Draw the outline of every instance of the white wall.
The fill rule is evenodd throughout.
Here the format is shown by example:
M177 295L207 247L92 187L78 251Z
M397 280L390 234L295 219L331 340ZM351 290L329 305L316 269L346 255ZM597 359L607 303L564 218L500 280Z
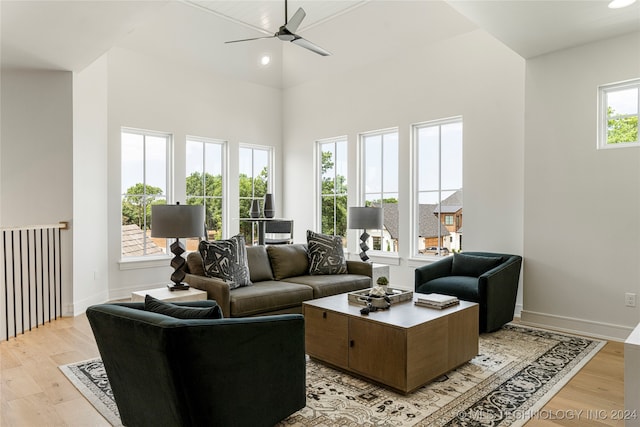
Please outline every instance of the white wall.
M595 43L543 56L527 61L526 78L524 251L526 266L524 278L524 308L522 319L527 322L621 339L627 336L640 319L639 308L624 307L625 292L640 293L640 148L596 150L597 85L640 77L640 32L628 36Z
M281 90L225 78L214 74L185 69L180 63L169 63L117 47L108 53L108 210L109 292L110 298L129 297L131 291L161 286L168 282L171 271L168 257L154 263L120 263L120 193L120 128L127 127L173 133L174 141L174 174L176 178L175 200L185 202L185 137L192 136L215 138L228 141L228 191L230 204L225 209L231 225L226 236L232 235L238 231L238 147L240 143L275 146L275 192L277 212L281 212L282 206L281 194L282 136Z
M108 296L107 216L107 201L106 197L109 179L107 167L107 59L106 54L81 72L74 75L73 84L73 112L74 116L73 133L73 166L74 170L73 189L74 246L73 263L74 272L73 309L75 315L83 312L89 305L106 301Z
M72 90L72 76L70 72L52 71L9 70L3 69L1 77L1 93L0 178L0 227L11 227L56 224L61 221L70 221L70 230L61 231L61 247L63 298L63 314L69 314L69 305L72 300L72 237L73 233L72 210Z
M296 241L304 241L306 229L315 229L314 178L314 143L317 139L346 135L349 141L349 205L356 205L357 178L356 149L358 133L390 127L399 127L401 168L399 204L400 224L400 260L391 260L391 281L395 286L414 288L413 268L425 261L411 261L409 252L410 190L410 127L413 123L462 115L464 126L464 244L465 250L484 250L523 254L523 180L524 60L483 31L478 30L443 42L404 52L396 57L339 75L286 90L284 100L284 130L286 154L284 160L284 186L286 215L296 220ZM350 250L356 251L357 236L349 234Z

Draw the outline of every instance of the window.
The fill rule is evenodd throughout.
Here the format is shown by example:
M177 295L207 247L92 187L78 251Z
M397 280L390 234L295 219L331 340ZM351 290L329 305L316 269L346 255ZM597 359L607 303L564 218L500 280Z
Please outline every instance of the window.
M343 245L346 245L347 215L347 139L341 139L325 140L317 142L318 152L318 161L319 183L320 229L323 234L335 235L343 237Z
M414 211L417 227L413 232L415 236L413 243L418 254L445 256L462 249L462 153L463 145L462 118L455 118L447 120L418 124L413 126L414 163Z
M121 186L122 232L121 237L122 257L136 257L154 255L166 253L166 239L150 238L151 206L155 204L166 204L168 197L167 191L170 178L169 171L171 138L169 134L123 129L121 133Z
M640 108L640 78L624 82L606 85L599 87L598 138L598 148L616 148L634 146L640 146L638 135L638 120Z
M362 181L363 185L362 192L365 206L381 206L384 211L384 225L382 230L366 230L372 237L367 246L385 252L398 252L398 131L395 129L369 133L361 135Z
M261 210L263 207L264 195L269 192L271 175L271 163L272 153L271 148L266 147L246 146L241 146L239 150L239 214L240 218L249 218L251 205L252 200L256 199L260 200ZM240 221L240 233L244 234L248 243L257 241L257 230L254 229L254 223L247 221Z
M207 240L214 240L221 239L223 234L223 209L225 158L226 143L222 141L202 138L187 137L186 144L186 203L190 205L203 205L205 209L205 224L207 235ZM197 250L199 239L187 239L187 250Z

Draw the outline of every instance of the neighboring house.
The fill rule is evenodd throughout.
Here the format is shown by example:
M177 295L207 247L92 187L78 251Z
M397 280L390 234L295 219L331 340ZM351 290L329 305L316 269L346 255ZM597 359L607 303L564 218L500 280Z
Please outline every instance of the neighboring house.
M143 230L136 224L122 225L122 257L131 256L140 256L154 254L165 254L164 250L153 241L150 237L144 238ZM145 242L146 240L146 253L144 250Z
M444 251L443 255L456 251L462 250L462 232L463 190L458 190L439 204L421 204L419 207L419 236L418 249L419 253L428 254L437 254L442 251Z

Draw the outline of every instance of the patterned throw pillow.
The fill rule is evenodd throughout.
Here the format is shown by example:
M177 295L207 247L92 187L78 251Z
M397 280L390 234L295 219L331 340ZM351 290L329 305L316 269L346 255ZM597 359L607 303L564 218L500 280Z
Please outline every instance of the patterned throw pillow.
M205 275L208 277L213 277L221 279L227 282L231 289L243 286L248 286L252 285L248 269L245 239L243 235L237 235L227 240L207 241L201 241L199 245L199 251L203 260Z
M347 266L342 244L342 238L339 236L326 235L307 230L307 239L309 263L309 275L339 274L343 274L347 273Z

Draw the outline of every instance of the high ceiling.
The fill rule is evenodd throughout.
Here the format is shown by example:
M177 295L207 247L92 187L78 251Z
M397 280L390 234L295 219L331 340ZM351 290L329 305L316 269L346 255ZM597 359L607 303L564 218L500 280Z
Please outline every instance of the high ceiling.
M355 67L363 67L407 50L481 28L490 33L523 57L528 58L561 49L640 30L640 1L626 9L608 10L606 0L545 1L541 0L495 1L384 0L288 1L288 16L292 16L299 7L303 7L307 15L296 33L331 52L331 56L323 57L293 44L272 38L241 43L225 44L228 40L272 36L284 22L284 0L255 1L149 0L135 1L46 1L0 0L2 67L52 69L79 71L113 47L128 49L210 72L274 87L286 87ZM260 64L260 57L269 54L273 60L266 67Z

